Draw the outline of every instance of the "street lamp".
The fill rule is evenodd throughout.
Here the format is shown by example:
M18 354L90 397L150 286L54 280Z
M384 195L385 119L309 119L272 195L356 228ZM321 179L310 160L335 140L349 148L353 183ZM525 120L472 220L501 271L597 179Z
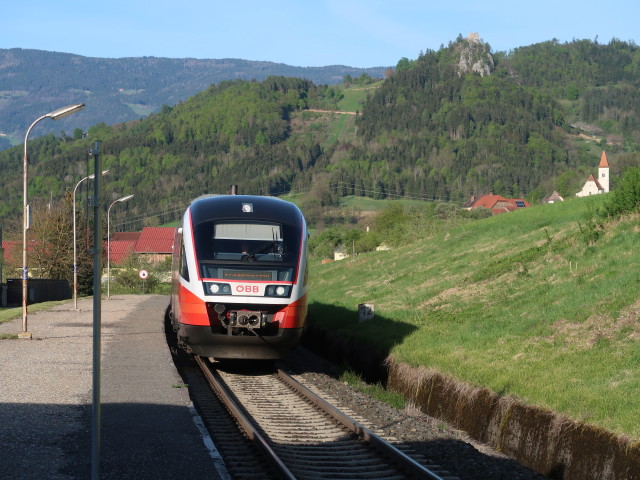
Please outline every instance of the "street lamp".
M110 299L110 212L111 208L115 203L120 202L124 202L132 198L135 194L131 194L120 198L111 203L108 209L107 214L107 225L108 229L107 236L107 298Z
M27 305L28 287L27 283L28 279L27 252L27 231L30 226L30 214L27 202L27 168L28 164L27 149L28 138L31 130L38 122L46 118L50 118L56 120L76 112L84 108L86 104L82 103L80 104L70 105L50 112L36 119L29 127L25 135L23 163L23 279L22 283L23 311L23 332L17 336L20 338L32 339L32 335L28 331L28 316Z
M77 189L82 182L86 180L95 178L95 174L91 174L81 179L76 185L73 191L73 261L74 283L74 307L77 311L77 285L78 281L77 274L77 252L76 229L76 193ZM101 172L101 175L106 175L110 170L105 170Z

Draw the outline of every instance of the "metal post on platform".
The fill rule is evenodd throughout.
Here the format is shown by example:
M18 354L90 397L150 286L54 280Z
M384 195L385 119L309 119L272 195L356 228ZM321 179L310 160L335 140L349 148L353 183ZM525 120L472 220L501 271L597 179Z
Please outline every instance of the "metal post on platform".
M107 212L107 299L110 299L110 274L111 276L110 267L111 260L110 257L110 211L114 204L120 202L124 202L134 197L134 194L131 194L120 198L116 200L108 207Z
M23 165L23 255L22 278L22 297L23 325L22 332L18 334L18 338L31 339L32 335L28 331L28 280L27 249L27 232L30 227L30 209L27 200L27 179L28 159L27 150L29 134L35 125L42 120L48 118L55 120L60 119L83 109L86 105L82 103L67 106L53 111L39 117L29 126L26 133L24 142Z
M77 301L78 277L77 254L76 214L76 192L78 188L82 182L88 179L93 179L95 176L95 174L91 174L86 176L79 181L74 188L72 198L73 202L73 262L74 284L73 296L74 300L74 309L78 310ZM100 173L105 176L110 170L105 170Z
M92 443L91 476L92 480L99 480L100 476L101 408L100 404L101 360L101 288L102 266L102 214L100 201L101 175L95 175L93 203L94 212L93 281L93 385L92 408ZM101 172L99 148L101 143L98 139L89 153L93 155L95 164L94 172Z

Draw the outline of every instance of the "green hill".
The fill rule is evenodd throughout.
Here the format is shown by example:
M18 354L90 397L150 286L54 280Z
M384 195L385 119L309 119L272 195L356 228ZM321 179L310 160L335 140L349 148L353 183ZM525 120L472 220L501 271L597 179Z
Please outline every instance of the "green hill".
M297 67L279 63L236 59L212 59L139 57L135 58L96 58L64 53L18 48L0 49L0 150L22 141L26 128L34 119L47 112L63 105L85 102L87 106L81 114L65 120L40 125L33 137L48 133L58 133L65 128L70 135L76 125L87 127L102 122L110 125L142 118L160 110L163 105L172 106L204 90L211 85L230 80L263 80L269 76L280 75L307 79L319 84L339 84L345 75L357 76L363 74L381 77L386 67L379 67L362 69L339 65L320 67Z
M102 122L90 127L86 139L78 129L72 135L48 136L30 141L29 198L43 202L60 198L87 172L87 150L97 138L103 140L103 164L112 171L104 186L110 199L135 191L136 199L117 213L123 218L139 220L126 226L131 229L155 222L158 212L167 212L204 193L221 193L236 183L243 193L278 195L288 192L309 194L312 206L334 206L342 196L368 196L379 199L404 197L462 203L473 194L492 192L509 197L524 197L534 204L555 190L565 196L573 196L596 166L604 149L611 163L612 189L624 168L640 164L640 109L634 92L640 84L640 51L635 44L616 41L603 45L584 40L561 45L553 41L505 52L491 52L490 46L473 37L460 38L437 51L427 51L414 60L401 59L385 80L376 80L365 74L330 87L299 78L270 76L261 81L222 81L172 107L165 106L144 120L112 125ZM20 213L22 149L18 146L0 153L0 189L6 194L0 205L0 221L14 217ZM139 89L125 88L132 95Z
M311 277L310 316L321 328L352 337L394 357L395 361L432 368L476 386L487 387L501 395L510 396L637 439L640 435L636 412L640 410L637 392L640 387L640 326L638 299L640 280L640 254L637 249L640 216L636 213L598 225L592 214L611 194L525 209L470 223L436 234L425 234L419 241L390 251L374 252L326 265L314 265ZM372 322L358 323L359 303L374 303L376 316Z

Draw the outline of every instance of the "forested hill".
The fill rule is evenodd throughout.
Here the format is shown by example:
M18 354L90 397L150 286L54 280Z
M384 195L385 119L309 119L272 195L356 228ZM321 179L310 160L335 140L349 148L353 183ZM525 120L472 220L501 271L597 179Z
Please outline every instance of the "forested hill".
M0 149L7 148L11 137L17 143L21 141L29 124L41 115L64 105L84 102L88 107L74 119L41 124L33 136L49 132L58 133L69 125L78 125L78 120L88 127L102 121L111 124L137 119L159 110L163 104L171 106L205 89L212 84L234 79L261 80L272 75L306 78L318 84L339 84L346 75L359 76L364 73L376 77L382 77L385 67L363 69L337 65L321 67L297 67L279 63L233 59L178 59L147 57L114 59L85 57L73 54L23 49L0 49L0 135Z
M612 170L612 187L623 167L640 164L640 112L638 96L630 94L640 86L640 53L636 45L615 41L605 45L585 40L564 44L553 41L507 52L491 53L490 46L472 37L460 38L437 51L427 51L414 60L400 59L391 78L373 84L370 76L346 77L346 84L329 86L291 77L270 77L263 81L231 81L219 83L185 101L142 120L113 126L103 123L90 127L87 138L50 136L30 141L30 198L59 198L86 174L86 152L95 139L103 140L103 167L112 169L104 184L110 200L134 192L137 198L123 207L129 217L140 216L182 204L203 193L225 193L231 183L238 184L242 193L279 194L288 191L311 192L311 203L330 204L337 195L368 194L380 198L403 195L462 203L472 194L493 192L509 196L525 197L534 202L556 190L563 195L573 195L596 168L603 149L607 151ZM0 208L0 220L19 214L21 199L21 149L16 147L0 153L0 189L5 193ZM358 91L367 100L348 107L360 115L339 115L311 111L344 109L345 101Z
M353 157L367 159L346 180L353 183L357 177L368 178L383 188L405 191L429 192L434 198L464 200L471 194L491 191L508 196L534 196L533 201L558 189L564 195L575 194L576 178L597 167L597 158L603 148L612 153L637 152L640 145L640 97L636 94L640 85L640 51L637 46L615 41L606 46L584 41L561 45L554 41L518 49L508 54L490 54L488 44L460 39L439 51L429 51L413 62L400 61L396 75L386 82L366 104L359 126L362 143L353 149ZM595 137L596 141L589 143L574 141L580 133ZM475 64L478 73L468 73Z

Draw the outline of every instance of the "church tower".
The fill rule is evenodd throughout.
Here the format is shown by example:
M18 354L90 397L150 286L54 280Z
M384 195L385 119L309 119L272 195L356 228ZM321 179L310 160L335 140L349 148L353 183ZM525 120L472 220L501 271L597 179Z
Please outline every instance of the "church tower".
M598 180L603 189L604 193L609 192L609 166L605 151L603 151L602 154L599 166L598 176Z

